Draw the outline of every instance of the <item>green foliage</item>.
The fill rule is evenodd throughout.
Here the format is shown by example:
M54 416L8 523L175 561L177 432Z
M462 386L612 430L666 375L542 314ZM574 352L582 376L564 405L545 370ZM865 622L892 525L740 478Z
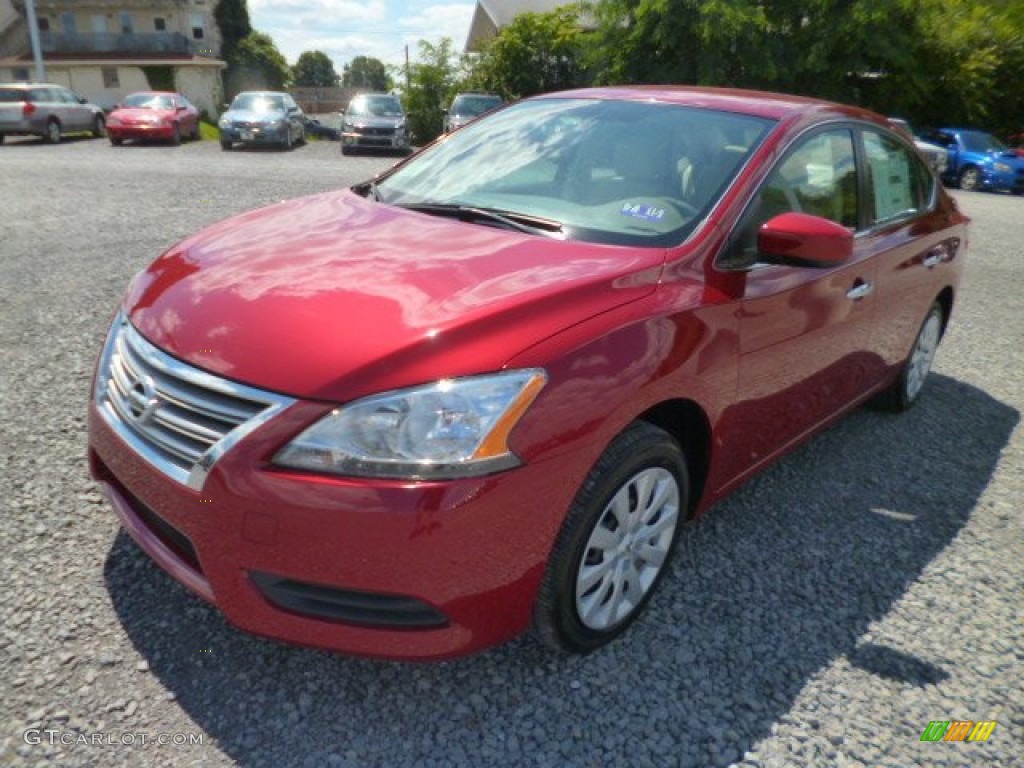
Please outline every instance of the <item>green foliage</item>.
M290 70L285 59L269 36L259 32L253 32L238 44L235 54L235 59L229 71L228 80L228 91L232 95L245 90L282 90L289 84Z
M333 62L326 53L316 50L302 52L292 70L292 78L294 85L310 87L330 87L339 85L339 77L334 68Z
M149 85L150 89L158 91L177 91L174 73L174 68L169 65L147 65L141 67Z
M409 125L415 141L420 144L431 141L441 133L443 125L443 110L450 101L459 84L459 67L452 40L445 38L435 45L420 40L417 60L409 68L409 85L404 94L404 104L409 117Z
M598 26L585 47L585 61L595 81L603 83L655 82L761 88L861 104L880 112L905 116L920 124L965 123L1000 132L1024 128L1024 3L1002 0L702 0L598 0L591 9Z
M253 32L247 6L246 0L219 0L214 9L213 15L220 31L221 43L221 49L220 53L223 59L231 65L234 61L235 50L242 40Z
M468 87L497 93L509 100L549 91L566 89L583 85L588 81L582 55L584 34L579 23L577 9L566 7L547 13L524 13L519 15L507 26L500 30L496 37L485 45L478 59L473 62L466 83Z
M352 87L379 92L388 92L392 87L392 81L383 62L376 58L364 56L358 56L343 67L342 84L347 87Z

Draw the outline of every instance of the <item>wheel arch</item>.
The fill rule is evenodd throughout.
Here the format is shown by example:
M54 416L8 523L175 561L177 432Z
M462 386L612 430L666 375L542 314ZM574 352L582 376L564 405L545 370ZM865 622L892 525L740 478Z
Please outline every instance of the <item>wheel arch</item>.
M942 310L942 333L944 334L950 320L952 312L954 300L954 290L952 286L945 286L936 297L935 301L939 304Z
M704 493L710 465L711 443L711 426L706 414L700 405L692 400L684 399L667 400L649 408L637 417L637 421L644 421L669 433L682 447L686 461L690 484L690 496L688 500L688 510L690 517L694 514Z

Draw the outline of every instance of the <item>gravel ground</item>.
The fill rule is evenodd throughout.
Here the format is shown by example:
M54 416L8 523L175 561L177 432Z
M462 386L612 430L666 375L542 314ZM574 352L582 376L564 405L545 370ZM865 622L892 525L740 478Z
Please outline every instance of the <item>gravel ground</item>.
M966 283L925 397L912 412L898 417L860 410L759 476L686 532L676 565L642 621L624 639L587 658L554 658L526 639L469 659L432 665L381 663L289 647L242 634L155 567L125 535L86 472L85 414L92 366L112 311L132 275L172 242L217 219L270 202L348 184L388 165L390 158L341 158L337 143L316 142L290 153L251 151L223 154L215 144L112 148L106 142L79 140L52 147L30 140L9 140L0 150L0 471L5 526L0 534L0 766L587 766L1021 766L1024 753L1024 651L1021 644L1024 567L1019 501L1024 497L1024 441L1021 437L1024 359L1024 199L977 193L956 194L975 221ZM985 744L920 742L929 720L998 720Z

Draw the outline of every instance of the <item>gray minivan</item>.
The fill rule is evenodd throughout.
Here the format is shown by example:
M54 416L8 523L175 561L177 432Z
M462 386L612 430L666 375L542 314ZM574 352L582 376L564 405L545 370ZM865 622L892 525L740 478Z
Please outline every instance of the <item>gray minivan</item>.
M21 82L0 84L0 142L8 135L36 135L53 144L59 143L64 133L89 132L95 137L105 136L105 120L103 110L65 87L51 84Z

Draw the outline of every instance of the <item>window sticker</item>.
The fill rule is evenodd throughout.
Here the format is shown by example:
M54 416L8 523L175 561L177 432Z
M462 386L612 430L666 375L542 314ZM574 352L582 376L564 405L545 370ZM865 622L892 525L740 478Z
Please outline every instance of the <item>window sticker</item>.
M660 221L665 217L666 210L655 206L639 203L624 203L620 211L621 215L642 219L648 221Z

